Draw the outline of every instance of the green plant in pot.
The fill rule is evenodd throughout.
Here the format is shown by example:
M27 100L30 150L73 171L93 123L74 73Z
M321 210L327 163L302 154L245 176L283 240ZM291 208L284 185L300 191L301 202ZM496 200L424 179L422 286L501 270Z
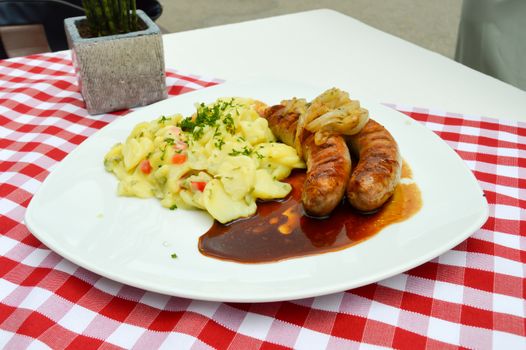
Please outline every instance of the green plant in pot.
M82 0L86 16L65 19L65 27L69 45L72 50L73 62L77 73L80 90L89 114L99 114L148 104L166 98L164 59L161 35L159 28L142 10L136 10L136 0Z

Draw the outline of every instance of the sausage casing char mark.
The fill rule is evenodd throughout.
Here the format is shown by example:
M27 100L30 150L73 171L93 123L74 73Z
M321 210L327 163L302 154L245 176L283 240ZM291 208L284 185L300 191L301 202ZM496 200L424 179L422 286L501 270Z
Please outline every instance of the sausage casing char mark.
M370 119L364 127L358 134L347 137L348 144L352 152L360 159L351 175L347 188L347 197L352 206L359 210L366 212L374 211L383 205L392 195L400 179L402 162L397 143L387 129L375 121Z
M351 161L348 148L343 137L335 135L329 136L323 144L317 146L314 140L314 134L305 131L301 141L303 154L308 168L302 192L302 201L305 211L312 216L321 217L329 215L332 211L342 200L345 193L345 187L349 180L351 168ZM294 112L287 112L285 106L277 105L268 108L264 114L274 135L287 145L294 147L296 128L299 115Z

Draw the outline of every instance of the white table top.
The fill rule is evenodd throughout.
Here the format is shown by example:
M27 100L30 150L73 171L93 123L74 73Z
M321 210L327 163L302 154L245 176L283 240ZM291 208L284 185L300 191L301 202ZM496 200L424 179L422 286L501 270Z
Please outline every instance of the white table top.
M231 81L252 78L291 80L328 87L337 86L350 92L352 97L366 96L378 102L394 103L461 113L526 121L526 92L462 65L450 59L378 30L343 14L330 10L317 10L301 13L164 35L166 65L189 73L204 74Z

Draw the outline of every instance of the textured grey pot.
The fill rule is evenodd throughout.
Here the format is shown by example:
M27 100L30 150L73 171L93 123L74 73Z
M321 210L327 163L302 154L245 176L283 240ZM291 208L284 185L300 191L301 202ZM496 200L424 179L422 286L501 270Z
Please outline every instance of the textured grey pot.
M65 19L65 27L69 46L72 50L73 62L77 75L81 93L85 101L87 110L91 114L97 114L149 104L167 97L162 39L159 28L143 11L137 10L138 15L147 26L145 30L124 34L95 38L81 38L76 25L86 17L76 17Z

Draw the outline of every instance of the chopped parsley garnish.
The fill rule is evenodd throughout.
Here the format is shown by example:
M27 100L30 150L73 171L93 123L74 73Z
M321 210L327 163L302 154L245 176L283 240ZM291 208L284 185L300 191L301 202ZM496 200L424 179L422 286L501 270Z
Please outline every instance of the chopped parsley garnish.
M192 135L194 139L198 140L203 136L204 132L204 127L200 127L198 126L193 129Z
M172 259L176 259L178 257L176 253L172 253L171 256Z
M177 205L175 204L174 204L168 209L173 210L177 209Z
M247 155L247 156L251 154L252 152L253 151L246 146L244 146L242 153L243 155Z
M185 118L178 124L184 132L191 133L194 139L198 140L202 137L206 126L212 127L215 126L222 116L224 111L229 107L233 107L233 99L229 101L221 101L208 106L203 103L198 105L196 114L192 117ZM227 131L233 133L231 129L235 130L234 122L229 112L223 119L223 123L226 125Z
M169 117L167 117L163 115L158 121L159 124L163 123L161 124L163 124L167 121L168 121L172 119Z
M219 126L216 126L213 137L215 137L213 138L221 136L221 133L219 129Z
M248 156L252 154L253 150L248 148L248 146L244 146L242 150L241 151L234 149L232 149L230 153L227 154L231 156L236 156L241 154L244 155Z
M184 131L189 132L193 131L193 129L195 126L195 124L191 117L188 117L184 119L179 123L179 127Z
M220 150L223 148L221 147L225 144L225 140L224 142L223 138L222 138L215 140L214 144L216 148L218 148Z
M228 155L233 156L237 156L241 154L243 152L233 149L232 148L231 152L228 153Z
M223 123L225 126L226 131L233 135L233 133L234 135L236 130L234 120L231 115L232 114L227 114L223 120Z
M161 154L160 160L164 161L166 152L168 146L171 146L175 144L175 139L173 138L165 138L164 141L165 143L161 150L162 152L162 156ZM177 153L181 153L181 150L177 151L175 152Z

